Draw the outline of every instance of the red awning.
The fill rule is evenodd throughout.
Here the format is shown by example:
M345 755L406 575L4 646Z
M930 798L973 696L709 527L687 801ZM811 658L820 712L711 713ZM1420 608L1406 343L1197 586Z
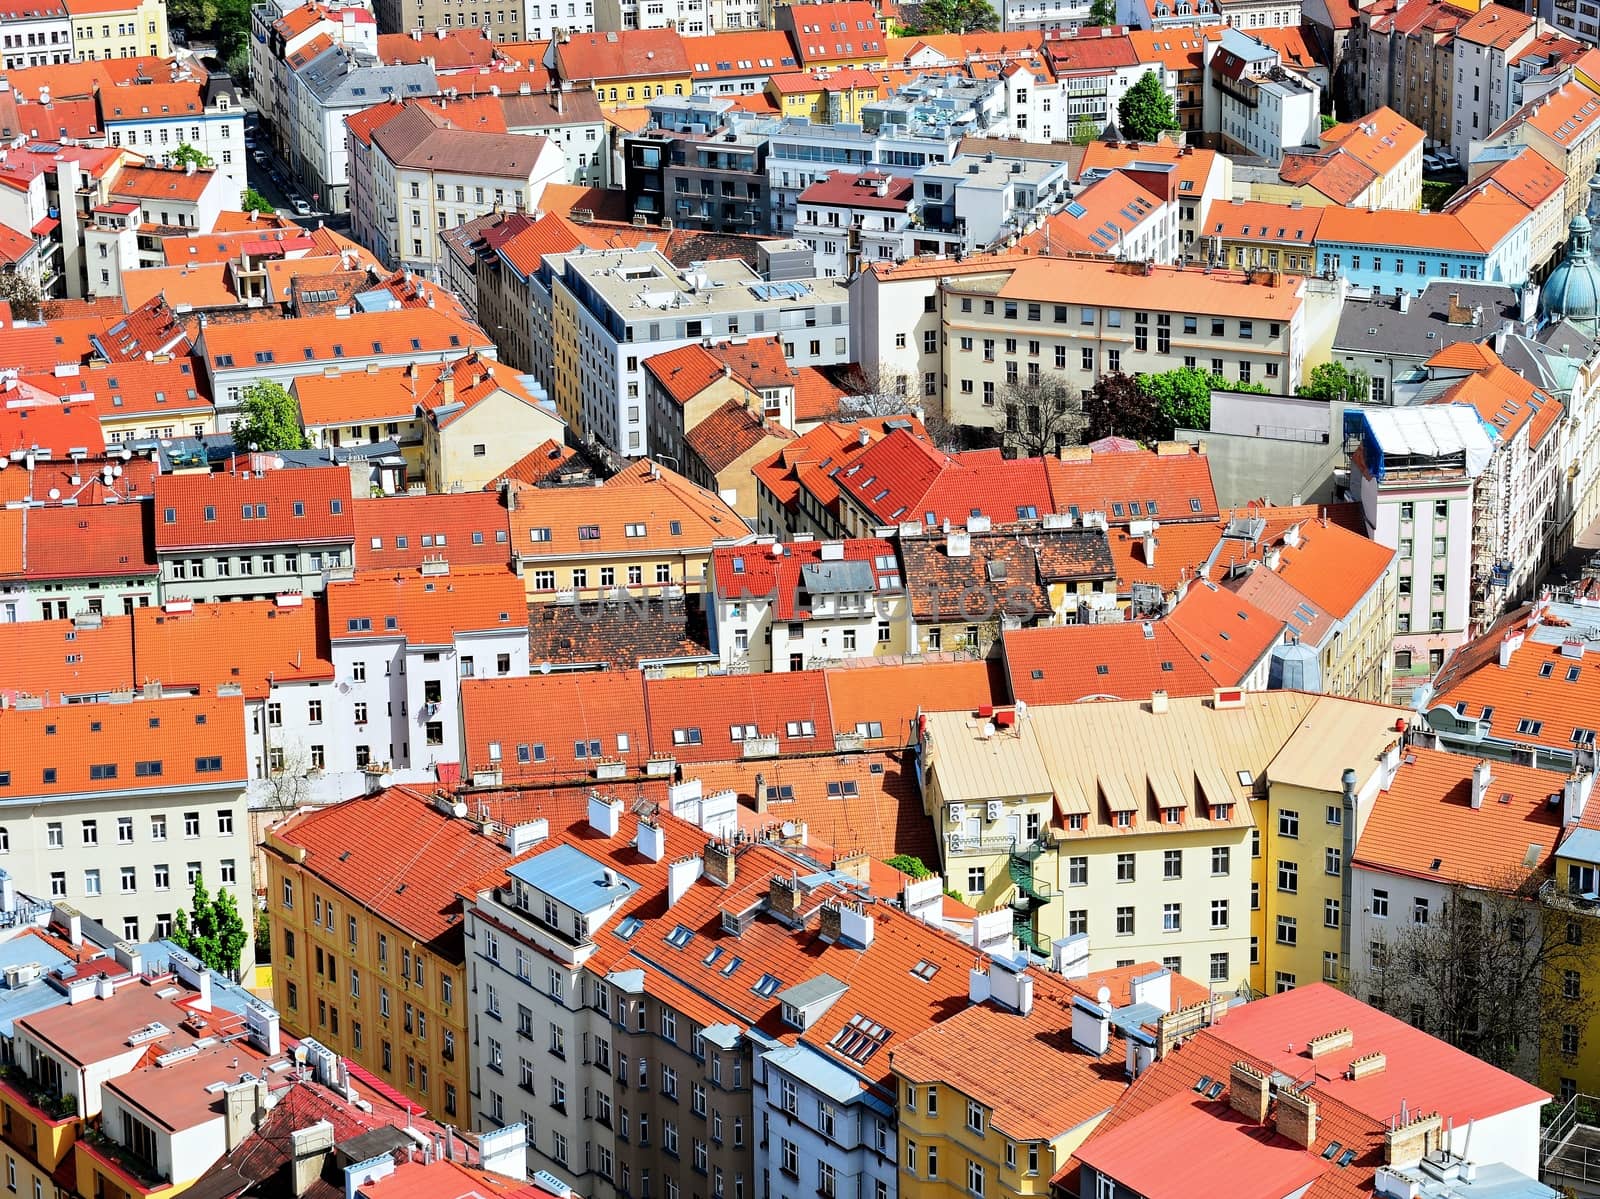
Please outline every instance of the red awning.
M60 223L57 218L46 217L34 225L30 231L34 237L47 236L58 228Z
M417 1104L346 1057L345 1062L352 1082L369 1089L391 1104L415 1115L426 1114L426 1109Z

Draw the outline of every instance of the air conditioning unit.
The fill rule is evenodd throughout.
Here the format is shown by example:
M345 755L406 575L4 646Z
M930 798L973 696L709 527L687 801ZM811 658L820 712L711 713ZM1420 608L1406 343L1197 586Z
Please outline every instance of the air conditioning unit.
M966 817L966 805L959 803L953 803L948 806L949 819L953 823L961 823L965 821Z
M1003 811L1003 805L1002 801L994 800L986 802L986 819L991 822L1001 819Z

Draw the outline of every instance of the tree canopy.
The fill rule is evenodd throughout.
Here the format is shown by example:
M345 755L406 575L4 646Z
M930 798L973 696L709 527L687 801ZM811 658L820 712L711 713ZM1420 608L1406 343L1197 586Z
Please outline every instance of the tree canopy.
M1159 77L1154 71L1148 71L1123 95L1118 105L1118 121L1120 130L1124 137L1138 141L1155 141L1161 133L1179 129L1172 96L1165 90Z
M237 977L243 949L249 938L247 928L241 916L234 896L224 886L212 897L206 887L202 876L197 875L190 910L179 910L176 914L171 941L196 957L209 968L230 978Z
M1296 392L1302 397L1326 401L1343 400L1350 403L1362 403L1367 401L1371 388L1370 376L1364 370L1347 368L1342 363L1329 362L1315 366Z
M1209 429L1212 391L1266 393L1269 389L1261 384L1231 380L1196 367L1182 367L1166 372L1130 376L1119 373L1102 377L1082 406L1087 422L1086 441L1115 436L1150 444L1171 438L1176 428Z
M1057 453L1063 446L1078 443L1085 425L1082 400L1059 376L1053 374L1022 378L1005 386L996 423L1002 447L1017 457L1039 457Z
M1086 24L1092 27L1104 27L1117 24L1115 0L1093 0Z
M1140 389L1156 400L1164 423L1163 438L1170 437L1176 428L1208 429L1210 424L1211 392L1216 391L1267 393L1265 385L1230 380L1197 367L1180 367L1169 371L1138 376Z
M196 147L189 143L185 142L179 144L171 154L173 161L178 165L185 166L192 162L197 169L208 169L214 166L213 160Z
M264 379L245 387L241 399L242 420L232 432L237 447L265 451L274 451L306 448L308 442L301 428L297 403L280 384Z
M920 0L907 11L907 28L913 34L957 34L998 30L999 21L994 9L986 0Z
M10 304L13 319L32 322L39 319L43 298L41 290L35 277L18 271L0 271L0 299Z
M247 213L256 212L268 215L275 215L276 211L275 207L268 199L251 187L247 187L242 194L241 201L241 210Z
M887 865L916 880L932 877L933 873L918 856L902 854L890 857L885 860Z

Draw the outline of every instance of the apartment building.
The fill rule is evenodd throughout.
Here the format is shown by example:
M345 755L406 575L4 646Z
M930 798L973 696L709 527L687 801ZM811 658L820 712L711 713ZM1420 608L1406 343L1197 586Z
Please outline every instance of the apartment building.
M326 769L349 775L419 769L442 777L459 760L461 678L520 676L528 672L527 616L521 581L503 566L459 567L425 560L416 570L367 572L329 582L326 602L332 671L340 696L337 705L344 734L328 747Z
M844 1178L859 1177L874 1194L891 1193L900 1159L894 1124L895 1090L882 1044L901 1033L908 1037L940 1019L942 1006L964 1002L973 949L912 917L864 903L863 857L820 861L799 846L756 843L736 846L722 839L711 806L686 793L653 815L636 816L607 794L591 798L587 821L539 822L518 830L523 855L494 880L484 879L468 907L468 933L478 947L476 1000L483 1036L486 1123L528 1105L530 1166L548 1170L585 1195L618 1195L650 1181L670 1193L701 1172L727 1195L837 1189ZM571 1063L551 1068L542 1047ZM799 881L788 873L803 862L811 873ZM875 980L913 978L878 991ZM681 817L696 808L701 827ZM521 1039L507 1026L514 1011Z
M775 27L788 35L795 48L803 69L861 67L883 67L887 65L887 54L878 15L871 5L860 0L825 0L806 4L778 6L774 12Z
M204 365L220 426L230 430L237 421L242 392L258 379L275 382L288 389L301 377L323 375L331 368L348 371L444 363L474 352L492 359L496 353L490 335L458 314L439 307L432 286L408 281L402 289L405 300L386 287L358 293L347 311L297 317L291 320L255 320L237 323L213 322L203 325L195 339L194 356ZM395 314L407 310L401 321Z
M1183 1052L1162 1057L1142 1073L1069 1164L1068 1176L1079 1195L1101 1189L1157 1195L1178 1161L1207 1185L1274 1172L1272 1187L1295 1186L1314 1199L1368 1186L1384 1199L1455 1185L1460 1171L1502 1179L1507 1187L1540 1193L1538 1115L1548 1093L1328 986L1314 985L1251 1002L1189 1038ZM1398 1092L1406 1094L1404 1115L1395 1107ZM1470 1145L1461 1130L1470 1123L1475 1131Z
M550 50L555 75L561 83L591 86L598 101L638 103L663 95L687 95L693 90L691 68L685 43L675 28L643 28L635 10L631 24L625 10L608 23L603 14L596 14L595 26L603 32L565 34L552 42ZM611 0L624 7L636 6L636 0Z
M15 1065L0 1089L7 1129L6 1170L19 1192L37 1195L63 1185L77 1193L173 1195L196 1183L266 1112L269 1075L285 1069L276 1012L169 944L93 943L78 912L62 905L46 939L36 934L6 947L31 948L41 959L11 964L18 1013L8 1039ZM44 960L55 962L58 970L48 983L39 978Z
M1090 523L1074 529L1071 518L1051 514L994 531L990 519L970 516L963 525L945 532L924 523L903 525L897 540L910 607L906 642L909 652L931 653L949 651L987 657L1005 629L1113 619L1117 607L1117 579L1105 530Z
M1351 907L1355 956L1351 964L1350 990L1385 1011L1418 1016L1417 1025L1425 1031L1442 1014L1435 1001L1411 989L1420 980L1408 978L1402 967L1415 930L1452 919L1450 907L1477 891L1491 904L1493 892L1512 892L1523 881L1537 887L1547 877L1563 889L1571 879L1571 865L1580 866L1574 898L1585 895L1581 840L1570 847L1568 870L1557 875L1555 856L1568 828L1581 822L1594 776L1561 772L1416 746L1410 746L1390 785L1378 796L1354 851ZM1591 1073L1581 1061L1577 1036L1567 1044L1530 1044L1518 1055L1546 1081L1570 1091L1577 1086L1575 1075ZM1550 934L1540 930L1545 920L1562 930L1575 913L1537 902L1525 905L1531 944ZM1570 961L1547 963L1550 970L1580 965L1577 954ZM1426 845L1412 831L1422 825L1431 831Z
M1233 28L1225 30L1219 42L1207 47L1207 72L1214 88L1221 94L1216 126L1222 151L1235 152L1276 164L1288 149L1317 144L1320 127L1321 90L1303 78L1284 69L1278 50Z
M834 172L827 180L808 186L798 197L794 232L815 253L818 270L823 276L853 277L863 261L899 261L907 257L907 241L912 227L914 180L873 172Z
M813 669L826 662L904 652L908 597L895 544L883 539L861 538L839 541L780 541L759 537L713 550L707 575L711 644L725 667L757 673Z
M204 154L224 181L223 191L230 207L246 185L246 155L243 124L244 110L229 75L208 72L198 79L179 77L170 82L123 85L99 89L97 96L102 128L109 145L137 149L148 156L159 156L187 143ZM86 0L86 2L125 4L127 0ZM164 27L165 12L158 4L156 8ZM160 44L166 46L164 32ZM212 225L200 226L208 232Z
M187 906L196 879L203 878L209 890L228 889L245 912L253 895L245 791L248 780L243 702L237 693L150 699L112 705L98 703L19 706L0 713L0 740L10 747L11 768L0 773L20 807L10 810L4 830L11 882L24 893L70 905L130 941L170 936L176 911ZM253 961L246 946L243 969Z
M712 549L718 541L747 535L748 530L737 514L718 496L653 463L638 463L600 485L544 488L514 485L507 490L512 557L531 602L574 602L647 596L674 599L703 590Z
M471 1030L462 915L456 888L509 860L504 843L491 837L452 799L436 807L422 791L396 787L302 813L266 831L264 892L273 942L273 1000L287 1031L322 1043L442 1120L455 1124L471 1119L473 1083L468 1058Z
M1383 107L1391 109L1422 130L1429 145L1451 145L1453 112L1454 38L1464 24L1487 5L1476 0L1458 4L1429 0L1420 4L1370 7L1353 15L1347 53L1356 64L1356 78L1360 90L1358 102L1367 111Z
M67 11L72 17L72 54L80 62L98 59L154 57L171 49L170 38L166 37L166 6L156 0L68 0Z
M1205 233L1207 217L1215 204L1233 197L1233 160L1215 151L1166 141L1153 144L1131 143L1114 144L1096 141L1086 146L1077 179L1084 184L1110 171L1133 169L1147 177L1164 176L1166 200L1177 209L1179 237L1184 255L1198 256L1195 244Z
M407 104L370 131L370 169L351 172L351 207L356 238L366 244L388 246L388 264L437 281L442 278L443 231L495 210L534 211L547 183L567 178L562 150L548 138L468 129L424 105ZM366 150L352 135L350 151L352 160Z
M1320 271L1343 275L1353 286L1392 295L1398 288L1419 293L1432 279L1491 282L1519 287L1528 281L1532 265L1532 212L1510 195L1476 194L1470 204L1444 212L1400 212L1376 209L1358 210L1329 206L1322 209L1317 231L1316 253Z
M1465 163L1473 139L1499 127L1518 105L1512 98L1513 64L1535 44L1541 29L1537 17L1495 4L1483 6L1456 31L1453 44L1454 70L1451 80L1452 121L1448 146Z
M842 281L810 276L770 283L740 259L719 259L681 270L657 249L545 255L542 275L549 279L548 304L543 293L535 295L535 333L555 348L553 395L559 413L572 428L629 458L649 455L643 361L661 352L702 340L773 333L782 338L785 360L793 367L850 362L848 293Z
M1283 203L1299 201L1306 206L1336 206L1413 211L1420 206L1424 131L1389 107L1378 107L1356 120L1339 124L1321 132L1317 150L1287 152L1281 160L1277 182L1251 183L1250 198Z
M72 41L72 15L63 0L43 0L27 8L8 13L5 31L0 34L0 62L7 71L72 62L74 57Z
M341 466L277 471L162 475L156 484L155 547L164 602L208 602L221 599L270 599L284 592L321 593L326 571L350 565L353 555L351 473Z
M1229 686L1204 697L1178 698L1157 690L1153 700L1074 704L1028 704L1025 711L931 712L924 735L926 809L939 832L945 877L984 908L1010 902L1015 936L1044 953L1062 939L1087 934L1088 966L1098 969L1149 959L1229 989L1246 980L1258 989L1287 989L1342 970L1349 931L1339 907L1361 809L1398 765L1397 709L1284 691L1253 694Z
M1484 137L1472 139L1469 152L1475 162L1488 151L1527 147L1534 149L1565 177L1564 216L1567 221L1586 211L1590 198L1588 183L1600 161L1600 123L1594 116L1600 109L1600 97L1579 79L1575 78L1522 105Z
M952 275L941 280L936 299L943 332L919 358L918 375L935 370L946 417L957 424L993 427L1005 386L1048 369L1074 389L1088 392L1103 373L1159 371L1178 366L1196 366L1231 379L1292 391L1301 381L1308 339L1303 280L1295 276L1186 271L1176 268L1079 260L1051 261L1034 258L997 266L993 272ZM879 331L898 334L920 314L897 309Z
M727 342L682 347L645 360L651 441L658 462L684 463L688 435L730 400L784 429L795 425L796 373L789 368L777 336L734 339Z

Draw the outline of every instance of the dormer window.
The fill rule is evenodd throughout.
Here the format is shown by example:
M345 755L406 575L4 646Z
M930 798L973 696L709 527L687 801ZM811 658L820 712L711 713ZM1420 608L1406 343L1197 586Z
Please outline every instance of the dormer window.
M1162 809L1164 823L1170 825L1176 825L1182 823L1182 809L1179 807L1167 807Z

